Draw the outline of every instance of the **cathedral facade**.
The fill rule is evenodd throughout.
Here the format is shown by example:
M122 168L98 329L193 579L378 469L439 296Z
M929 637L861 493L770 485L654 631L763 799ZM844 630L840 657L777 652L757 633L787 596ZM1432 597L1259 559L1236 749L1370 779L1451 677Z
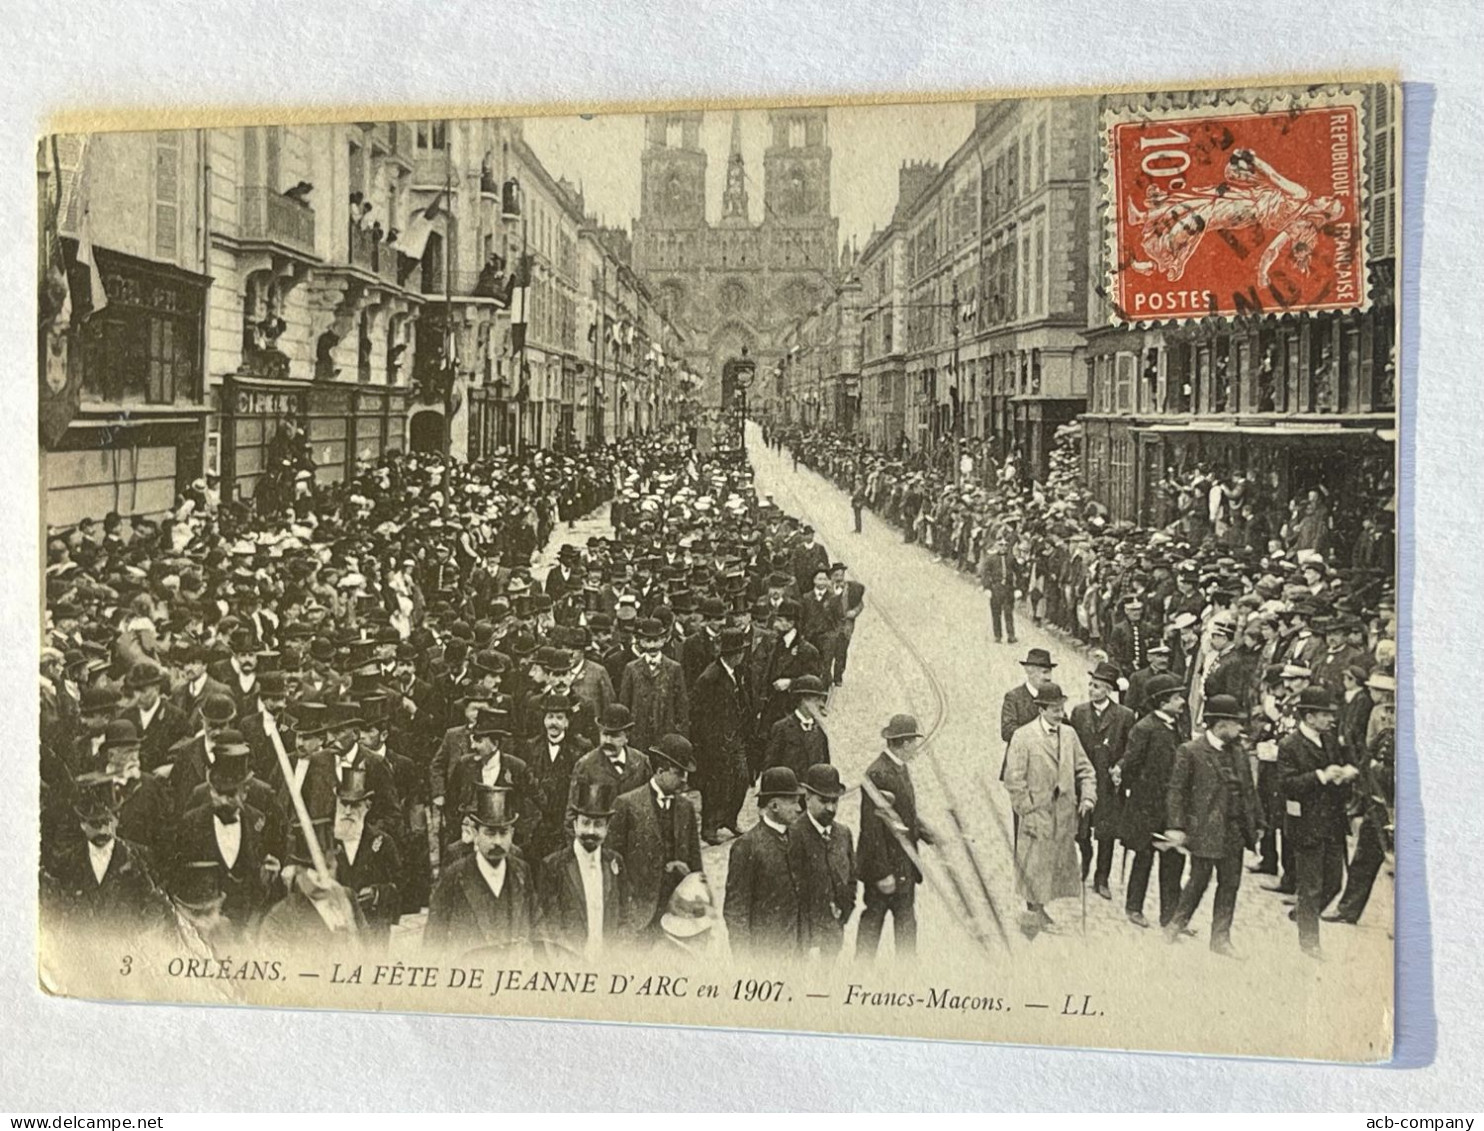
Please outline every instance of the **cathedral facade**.
M742 156L740 115L734 111L719 221L707 221L707 155L700 143L702 111L673 111L646 115L642 171L641 215L634 222L633 259L635 270L647 281L657 304L686 335L688 363L705 378L699 396L705 406L717 408L721 395L721 371L725 360L746 353L756 360L759 381L770 374L781 356L779 345L787 327L831 294L838 261L838 220L830 211L831 152L827 134L827 111L822 108L790 108L767 111L768 144L764 153L762 219L755 224L749 216L749 189L757 187Z

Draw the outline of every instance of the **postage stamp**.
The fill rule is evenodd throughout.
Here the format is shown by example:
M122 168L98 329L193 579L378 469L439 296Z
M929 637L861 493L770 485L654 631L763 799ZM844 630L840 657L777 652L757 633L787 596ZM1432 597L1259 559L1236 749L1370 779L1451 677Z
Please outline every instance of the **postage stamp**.
M1269 99L1241 99L1200 106L1146 105L1108 112L1104 119L1107 259L1113 322L1182 321L1217 316L1358 310L1367 306L1366 235L1361 197L1365 187L1363 103L1360 94L1336 91Z

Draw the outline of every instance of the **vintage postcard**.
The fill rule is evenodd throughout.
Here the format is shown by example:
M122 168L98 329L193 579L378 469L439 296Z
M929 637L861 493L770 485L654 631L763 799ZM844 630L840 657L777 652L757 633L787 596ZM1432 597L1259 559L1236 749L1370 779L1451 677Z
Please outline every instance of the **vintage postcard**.
M39 982L48 993L96 999L544 1017L1354 1061L1386 1060L1393 1044L1398 278L1401 88L1386 75L1293 84L1075 92L918 104L656 107L640 113L269 121L47 135L37 148L39 480L45 530L40 636Z

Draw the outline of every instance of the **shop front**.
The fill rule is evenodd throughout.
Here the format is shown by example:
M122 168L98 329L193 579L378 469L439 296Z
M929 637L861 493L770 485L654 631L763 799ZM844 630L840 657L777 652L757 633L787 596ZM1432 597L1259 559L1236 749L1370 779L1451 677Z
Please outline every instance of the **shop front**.
M250 499L268 464L267 453L279 429L288 420L307 437L318 485L334 484L354 475L359 464L374 464L389 450L405 450L408 445L405 388L276 380L233 373L223 380L221 403L221 475L223 498Z
M76 413L43 453L44 517L48 526L69 526L84 517L100 518L111 511L132 515L160 515L173 507L178 496L203 472L207 410L203 403L203 325L209 277L98 247L94 251L109 303L73 331L68 365L76 367L81 399Z

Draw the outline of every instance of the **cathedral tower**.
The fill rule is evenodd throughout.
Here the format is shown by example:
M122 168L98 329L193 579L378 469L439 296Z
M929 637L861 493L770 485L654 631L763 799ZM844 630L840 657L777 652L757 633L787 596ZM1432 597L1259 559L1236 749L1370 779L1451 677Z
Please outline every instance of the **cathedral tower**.
M700 143L701 111L673 111L645 116L645 147L642 154L641 187L641 221L650 228L699 228L705 225L706 154Z
M831 153L827 136L827 111L822 108L791 108L770 111L768 115L769 143L764 155L765 171L764 191L765 223L812 226L830 218L831 197L830 174ZM834 259L835 249L832 245L829 256Z

